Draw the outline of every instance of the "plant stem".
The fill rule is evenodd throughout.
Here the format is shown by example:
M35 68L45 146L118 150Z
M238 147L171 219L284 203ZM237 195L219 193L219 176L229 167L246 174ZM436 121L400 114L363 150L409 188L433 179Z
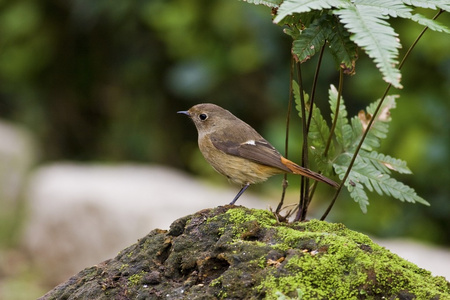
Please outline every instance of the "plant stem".
M325 212L321 218L323 221L327 216L332 208L344 185L349 175L360 150L365 139L384 101L392 85L390 82L387 86L385 91L368 124L367 128L366 128L353 156L351 161L339 187L334 196L330 204ZM409 48L405 54L398 67L400 71L406 60L409 56L411 52L425 32L427 31L428 27L426 26L418 36L411 46ZM433 18L434 21L444 10L440 10Z
M307 142L306 109L306 105L304 97L304 93L302 77L301 70L301 63L297 61L297 70L299 87L300 99L302 118L303 142L302 155L302 166L307 168L308 162L308 146ZM302 175L301 180L300 194L299 209L294 220L295 221L299 221L301 218L303 210L307 201L308 193L306 192L309 181L304 177Z
M338 118L340 104L342 91L343 87L343 81L344 75L342 67L340 70L339 82L337 99L336 106L335 114L330 132L325 149L324 150L323 157L327 157L329 149L331 145L333 134L335 130ZM311 199L313 196L315 192L318 181L315 181L312 186L309 198Z
M339 78L339 82L337 100L335 114L334 118L330 132L324 152L323 156L327 157L329 149L331 145L332 139L333 134L335 130L338 118L339 112L340 103L343 86L343 80L344 76L342 67L340 69Z
M310 106L307 124L307 130L305 130L309 133L310 126L312 118L313 105L315 101L315 96L318 79L319 72L323 58L323 54L325 49L326 42L325 42L321 49L317 65L315 72L313 83L310 95Z
M288 109L286 119L286 123L285 144L285 157L288 158L288 149L289 137L290 117L292 108L293 96L293 89L292 84L293 78L293 74L295 66L294 60L292 57L291 60L290 75L289 94ZM282 187L282 193L280 201L275 212L278 215L284 203L284 200L286 191L288 184L287 177L287 173L285 173L283 178Z
M324 49L325 51L326 41L321 48L316 68L313 82L311 90L310 99L309 112L307 124L306 126L307 128L306 132L309 134L310 126L312 119L313 112L315 99L316 88L317 86L319 73L321 66L321 62L322 64ZM305 220L310 203L314 194L314 191L317 184L317 180L316 182L315 180L311 187L311 191L306 192L304 193L308 193L307 201L308 199L308 201L304 206L302 210L300 220Z

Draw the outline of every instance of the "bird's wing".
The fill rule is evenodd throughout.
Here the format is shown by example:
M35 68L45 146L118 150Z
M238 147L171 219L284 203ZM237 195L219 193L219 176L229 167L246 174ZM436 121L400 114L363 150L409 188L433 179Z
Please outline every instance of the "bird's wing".
M269 142L262 138L262 137L256 140L252 139L247 140L241 143L232 141L229 139L218 139L210 136L211 141L216 148L222 151L227 154L243 158L256 162L260 164L277 168L290 173L292 171L284 165L281 160L281 155Z

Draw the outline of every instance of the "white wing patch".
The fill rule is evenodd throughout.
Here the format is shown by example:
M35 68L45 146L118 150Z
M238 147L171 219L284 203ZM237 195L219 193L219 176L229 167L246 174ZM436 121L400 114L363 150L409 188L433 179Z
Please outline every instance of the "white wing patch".
M255 140L249 140L245 142L242 144L246 144L256 146Z

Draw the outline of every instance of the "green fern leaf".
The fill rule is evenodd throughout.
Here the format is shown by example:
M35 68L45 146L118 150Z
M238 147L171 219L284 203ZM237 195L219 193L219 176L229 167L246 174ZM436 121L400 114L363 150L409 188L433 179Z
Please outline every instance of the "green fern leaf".
M392 17L399 17L409 19L427 27L434 31L450 33L449 29L445 26L436 21L423 16L419 14L412 14L412 8L406 5L404 0L358 0L354 2L359 6L357 7L367 7L373 10L377 10L380 14L384 15L388 15ZM423 6L427 7L431 5L443 6L445 2L439 2L439 1L432 3L425 1L420 5L415 5L419 7ZM447 8L450 7L447 1ZM433 6L433 9L436 9L436 6ZM419 4L420 0L417 4Z
M314 20L311 25L301 32L298 39L294 40L293 44L292 51L297 57L297 61L303 62L307 60L315 54L324 44L328 36L332 34L332 29L330 25L327 20L327 15L323 15L323 16Z
M434 10L438 8L442 9L446 11L450 11L450 4L448 0L403 0L404 4L411 5L417 7L428 8Z
M367 187L369 191L376 191L380 195L387 194L385 195L391 196L403 202L405 201L413 203L418 202L425 205L430 205L427 201L417 195L415 191L410 187L392 178L387 174L383 174L372 166L361 161L353 167L351 173L355 172L357 175L352 176L358 178L359 178L363 184Z
M389 174L391 173L391 170L396 171L402 174L412 174L411 170L407 167L407 163L405 161L398 159L390 157L392 156L382 154L375 151L369 152L362 150L358 153L364 162L372 165L381 172Z
M359 173L351 172L345 184L349 192L352 199L359 204L360 208L363 213L367 213L367 207L369 204L369 200L367 194L364 190L364 186L360 183L360 179L357 174ZM342 180L347 169L346 167L340 165L334 164L333 166L335 171L338 175L341 180Z
M352 131L352 138L347 142L348 144L347 148L349 152L354 152L362 137L363 133L363 126L361 122L358 117L354 117L350 120ZM367 139L367 136L366 139L361 148L368 151L371 151L373 147L369 146L372 143L366 143Z
M367 163L360 157L358 157L350 173L347 181L345 184L351 196L359 205L362 211L366 213L368 204L369 204L367 195L364 190L364 187L373 192L383 195L391 196L403 202L420 203L426 205L430 205L427 201L417 195L414 189L398 181L374 167L371 163ZM342 180L346 171L350 156L344 153L338 157L335 164L333 164L335 171Z
M389 16L394 17L398 17L407 18L411 16L412 9L404 4L402 0L356 0L355 3L359 8L366 8L375 11L380 14Z
M377 118L378 119L385 122L389 122L391 121L390 112L391 109L396 108L396 104L395 100L400 97L397 95L388 95L385 99L383 103L379 114ZM378 100L368 105L366 109L369 114L373 115L378 105L380 100Z
M323 118L319 108L314 105L312 113L311 124L310 125L308 135L308 144L310 149L318 168L322 170L326 174L330 174L332 167L332 162L323 155L326 147L327 140L330 134L330 130L327 123L324 118ZM297 82L293 80L293 87L294 97L298 114L302 118L300 100L299 87ZM335 153L335 149L332 143L328 152L328 157L334 157ZM309 111L306 113L311 113ZM309 104L306 105L309 107Z
M399 96L391 95L386 97L382 105L381 109L373 123L371 128L366 137L362 146L362 149L370 151L380 146L381 139L386 138L389 127L389 122L391 121L390 112L391 109L395 108L395 99ZM367 106L367 114L363 111L359 112L358 115L351 119L352 128L354 137L352 146L356 146L362 137L363 131L367 129L368 124L373 115L380 100L378 100ZM350 148L350 152L354 152L354 149Z
M422 25L426 26L432 30L434 31L441 32L450 33L450 29L445 26L434 20L430 19L427 18L419 14L415 14L411 16L411 20L412 20Z
M374 60L377 67L383 75L383 79L387 82L398 88L402 87L400 83L401 77L400 71L395 66L397 63L398 51L400 44L396 34L391 26L384 20L389 17L386 15L381 15L378 10L374 10L364 5L360 6L356 5L350 5L342 9L334 10L334 13L337 14L344 25L352 34L350 38L354 42L360 47L364 49L368 55Z
M335 134L337 143L342 147L344 151L348 151L352 144L358 141L353 139L353 135L352 128L348 123L348 119L347 118L348 114L344 102L344 100L341 95L341 99L340 101L338 117L334 133ZM334 85L330 85L329 94L329 100L331 111L331 119L334 120L336 111L338 91Z
M312 115L311 122L308 134L310 145L316 152L322 150L322 154L325 148L326 142L330 133L329 128L325 120L322 116L319 109L315 105L313 109ZM301 119L302 116L301 111L301 107L299 93L299 87L297 82L293 80L294 99L295 97L296 108ZM311 112L307 111L307 115Z
M332 164L331 160L327 157L335 157L335 148L333 143L331 143L326 158L324 154L328 138L330 134L330 130L327 123L324 118L323 118L319 108L314 105L311 122L308 134L308 139L311 152L318 167L321 170L326 174L331 174Z
M288 25L283 30L284 32L292 30L296 33L292 35L294 40L298 38L298 37L305 28L309 27L312 22L316 19L321 17L325 13L329 13L326 11L322 11L317 10L303 13L296 13L292 15L286 16L282 21L278 22L278 26Z
M296 13L301 13L308 12L312 10L320 10L332 8L337 8L346 6L351 1L347 0L284 0L278 9L277 14L274 20L275 23L279 23L282 19L289 15Z
M400 200L414 203L418 202L429 206L427 201L417 195L414 189L390 177L391 170L406 174L412 174L404 161L373 151L373 148L379 147L381 140L386 137L390 120L391 122L390 110L396 107L395 100L397 96L387 96L381 107L380 111L373 122L372 127L368 133L347 180L345 184L351 196L359 205L362 211L366 213L368 202L368 197L364 190L365 188L380 195L388 195ZM338 117L335 133L337 142L343 147L343 151L335 159L333 165L335 171L342 180L348 167L357 145L362 137L363 131L367 129L368 124L374 113L379 102L379 100L366 107L367 113L362 111L355 117L351 119L351 127L347 122L345 117L347 113L342 102L340 110L342 117ZM330 107L335 112L336 105L337 91L332 85L329 92ZM350 130L346 129L350 126Z
M345 74L353 75L355 71L355 64L358 57L357 52L357 46L350 39L350 34L343 26L340 22L338 22L333 17L333 29L331 34L328 38L329 46L329 50L334 59L343 69Z
M243 1L257 5L261 5L261 4L266 6L274 8L279 7L279 5L284 1L282 0L243 0Z
M424 199L422 197L418 196L414 189L400 182L399 182L393 178L389 178L383 182L385 187L386 186L389 190L389 192L394 198L398 199L403 202L406 201L406 202L415 203L417 202L427 206L430 206L429 202L428 202ZM385 193L388 195L390 194Z

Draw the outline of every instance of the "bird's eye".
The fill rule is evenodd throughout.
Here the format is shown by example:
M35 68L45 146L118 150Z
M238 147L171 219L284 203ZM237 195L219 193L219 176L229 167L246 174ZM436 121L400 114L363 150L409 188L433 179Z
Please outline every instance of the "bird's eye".
M202 114L199 115L200 120L204 121L205 120L208 118L207 114L202 113Z

